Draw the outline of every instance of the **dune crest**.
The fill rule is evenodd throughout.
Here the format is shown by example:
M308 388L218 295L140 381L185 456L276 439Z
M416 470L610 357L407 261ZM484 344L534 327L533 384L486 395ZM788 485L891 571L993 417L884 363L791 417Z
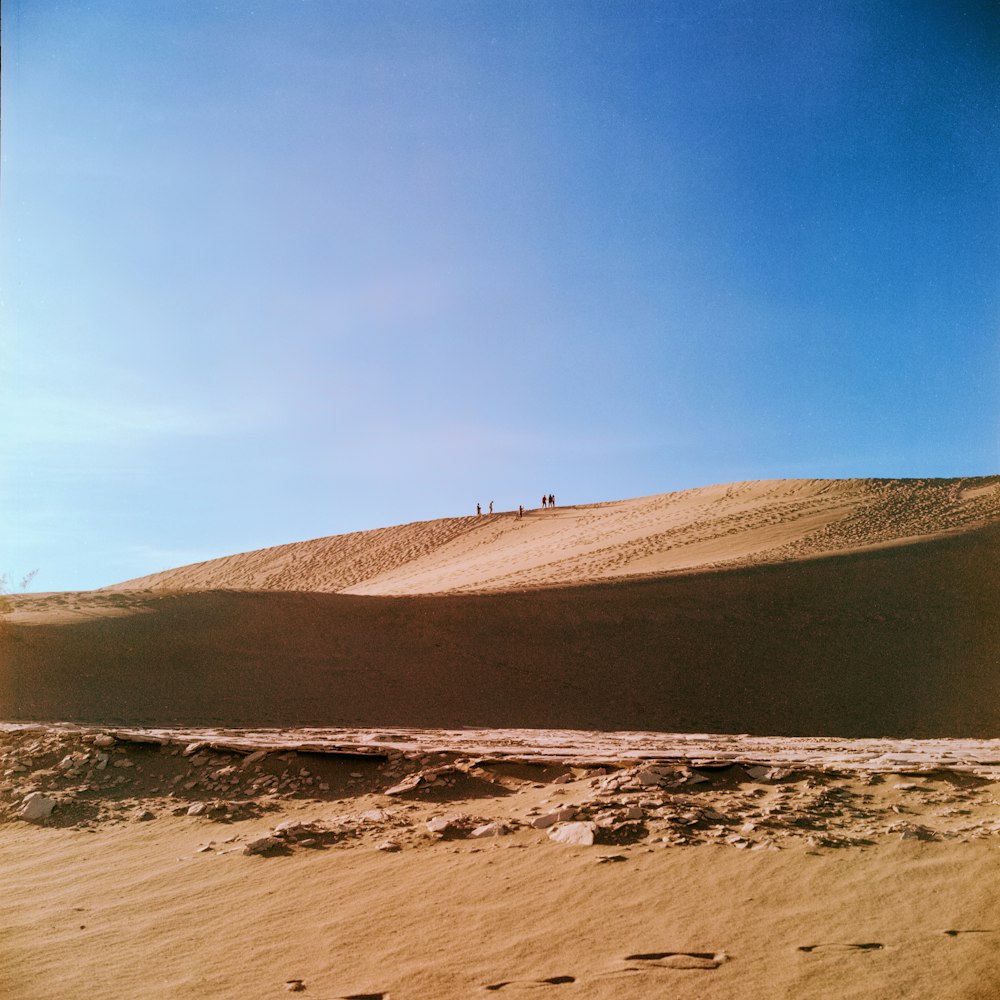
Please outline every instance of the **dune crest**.
M780 562L893 544L981 527L1000 518L1000 476L938 479L763 480L716 485L628 500L527 511L522 519L512 512L420 522L287 544L171 569L109 586L104 590L254 590L389 595L498 592Z

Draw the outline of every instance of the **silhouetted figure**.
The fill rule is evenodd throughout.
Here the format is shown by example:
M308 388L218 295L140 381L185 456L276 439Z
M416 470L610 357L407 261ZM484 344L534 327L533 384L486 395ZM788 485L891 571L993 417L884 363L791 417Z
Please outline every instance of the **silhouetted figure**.
M524 517L523 516L523 512L524 510L523 505L519 505L518 514L519 519Z
M477 513L477 517L482 515L481 514L481 505L477 502L476 509Z
M547 496L543 494L542 499L542 505L543 509L545 509L547 505Z
M554 495L550 494L548 497L549 508L553 508L555 505L555 500Z
M489 503L489 514L493 515L493 511L494 501L491 500Z

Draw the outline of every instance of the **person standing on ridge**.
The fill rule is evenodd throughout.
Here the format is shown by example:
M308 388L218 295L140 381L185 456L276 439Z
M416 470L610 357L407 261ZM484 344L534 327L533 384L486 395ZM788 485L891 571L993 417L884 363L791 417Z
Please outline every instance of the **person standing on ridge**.
M549 507L554 509L555 503L555 499L553 494L549 494L548 499Z
M476 509L477 517L482 515L481 514L481 505L477 502Z
M545 509L547 505L547 496L543 494L542 499L542 505L543 509Z
M492 499L489 503L489 514L493 515L493 510L494 502Z

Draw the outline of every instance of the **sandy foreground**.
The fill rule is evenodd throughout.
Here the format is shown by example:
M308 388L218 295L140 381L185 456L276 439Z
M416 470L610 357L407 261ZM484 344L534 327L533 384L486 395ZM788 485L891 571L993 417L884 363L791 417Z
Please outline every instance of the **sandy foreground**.
M986 998L998 996L996 870L1000 847L1000 741L769 741L656 734L371 732L309 732L137 731L6 726L2 734L4 817L0 830L4 892L0 900L0 982L10 997L276 997L292 991L318 997L457 998L497 994L603 998L660 997ZM52 812L31 822L21 816L40 803Z
M0 622L0 945L0 997L271 998L297 991L316 998L458 998L525 995L560 998L995 1000L1000 994L997 860L1000 853L1000 477L945 480L802 480L731 484L612 503L404 525L234 555L86 593L19 595Z

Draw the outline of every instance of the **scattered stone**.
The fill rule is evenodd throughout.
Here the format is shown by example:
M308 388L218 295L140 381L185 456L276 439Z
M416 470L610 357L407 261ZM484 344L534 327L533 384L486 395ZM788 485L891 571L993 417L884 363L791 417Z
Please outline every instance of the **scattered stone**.
M93 739L93 745L100 747L110 747L115 745L117 741L112 735L103 733L96 735Z
M20 818L32 822L48 818L56 807L58 801L39 792L32 792L24 797L19 814Z
M687 772L682 780L684 784L691 785L709 783L710 779L707 777L694 772Z
M768 778L770 772L768 768L760 765L753 765L755 766L746 767L745 771L748 777L755 781L760 781Z
M401 844L391 840L387 840L380 843L376 846L377 850L385 852L397 852L401 850Z
M383 794L389 796L393 796L403 794L416 788L424 781L423 777L420 773L416 773L405 778L397 784L385 790Z
M558 843L576 846L592 846L595 842L597 826L590 822L567 822L553 828L548 835L550 839Z
M243 849L243 853L247 855L262 855L282 845L282 841L280 839L270 835L266 835L248 842Z
M471 831L470 837L478 839L481 838L501 836L507 833L506 827L502 824L494 821L477 827Z
M443 817L434 817L426 822L426 826L428 831L433 834L443 834L450 831L453 825L453 820Z
M306 987L303 980L299 979L293 979L285 982L285 988L287 991L296 992L305 991Z
M662 770L655 768L646 768L635 773L635 779L639 784L647 787L654 786L660 786L669 778L672 772Z
M560 822L566 822L572 820L576 815L577 810L574 807L568 806L537 817L531 822L531 826L536 829L546 829Z
M195 802L186 809L186 815L196 816L204 814L207 808L206 802Z
M155 819L155 813L154 813L148 809L140 809L134 815L134 820L138 822L146 822Z

